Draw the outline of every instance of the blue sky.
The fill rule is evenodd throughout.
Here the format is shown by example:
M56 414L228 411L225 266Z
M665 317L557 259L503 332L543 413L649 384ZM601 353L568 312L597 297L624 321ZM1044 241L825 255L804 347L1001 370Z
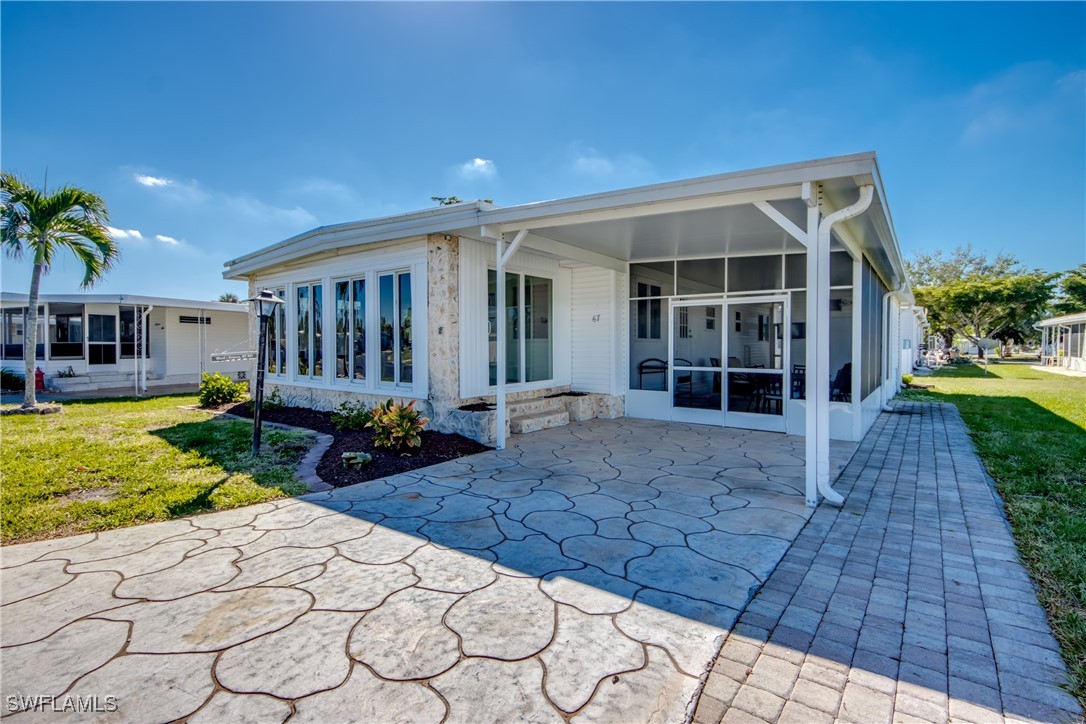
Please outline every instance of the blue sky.
M981 251L1014 253L1028 265L1058 271L1086 262L1086 3L359 4L349 3L5 3L0 4L0 151L3 167L40 184L48 168L49 184L75 183L107 198L124 260L95 291L206 298L244 287L220 279L223 261L312 227L427 207L435 194L490 199L504 205L867 150L877 150L897 231L905 254L970 242ZM80 276L71 259L58 263L42 286L45 293L75 292ZM26 291L30 267L4 259L3 290Z

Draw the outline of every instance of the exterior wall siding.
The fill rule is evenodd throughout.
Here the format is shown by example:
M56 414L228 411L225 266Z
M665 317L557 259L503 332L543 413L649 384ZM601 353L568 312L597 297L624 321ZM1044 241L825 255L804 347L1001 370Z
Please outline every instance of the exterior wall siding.
M616 361L617 347L615 336L614 303L612 292L613 272L597 267L584 267L572 269L571 292L572 328L571 353L571 387L578 391L603 393L610 394L613 388L613 376L617 367Z

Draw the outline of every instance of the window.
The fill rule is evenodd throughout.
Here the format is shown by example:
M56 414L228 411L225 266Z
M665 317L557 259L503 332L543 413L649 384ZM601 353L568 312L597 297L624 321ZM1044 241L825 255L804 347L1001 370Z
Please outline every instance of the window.
M111 365L117 363L117 349L116 316L110 315L89 314L88 319L88 362L93 365Z
M336 379L366 380L365 301L365 279L335 281Z
M662 301L658 299L642 299L637 302L637 339L661 339L661 321ZM637 283L637 293L639 297L658 297L661 293L661 286L644 283Z
M380 275L378 279L380 341L380 381L400 385L410 385L413 380L413 358L411 272L394 272Z
M678 336L685 339L691 337L689 325L689 308L684 306L678 308Z
M267 373L274 375L286 375L286 338L287 332L285 322L286 304L276 304L274 312L268 321L267 336ZM281 288L273 290L274 294L280 298L285 298L285 290Z
M49 328L50 357L56 359L82 359L84 355L83 304L74 304L54 303L50 305Z
M3 359L22 360L24 355L24 331L26 323L27 308L11 308L3 310L2 351ZM45 322L44 307L39 306L36 343L36 359L44 359L45 341ZM78 355L82 357L82 344Z
M297 376L319 378L323 376L322 331L322 284L304 284L296 286L296 310L298 347Z
M143 328L144 324L144 307L121 306L119 310L121 358L136 358L137 340L142 341L143 351L142 355L145 359L149 357L149 351L148 336ZM80 314L80 324L82 319Z
M210 317L206 317L187 315L179 315L179 323L184 324L189 324L210 325L212 321Z
M715 330L716 314L717 307L713 306L708 306L705 308L706 324L706 330L710 331Z
M551 279L507 272L505 276L505 308L502 322L505 326L506 383L525 383L546 381L553 378L553 342L550 324L553 314L553 283ZM488 273L489 327L489 384L497 385L497 272L491 269Z

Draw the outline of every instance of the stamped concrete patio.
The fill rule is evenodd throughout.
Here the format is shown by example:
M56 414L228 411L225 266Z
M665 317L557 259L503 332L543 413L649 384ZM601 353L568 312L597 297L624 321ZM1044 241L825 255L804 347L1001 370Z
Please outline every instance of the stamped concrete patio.
M703 677L740 611L779 561L810 515L804 503L802 439L767 433L633 420L598 420L511 439L509 447L404 475L286 501L122 530L2 548L2 695L115 696L119 712L103 715L126 720L255 721L512 721L680 721L689 716ZM856 446L834 445L834 466L840 470ZM26 711L10 721L41 716Z

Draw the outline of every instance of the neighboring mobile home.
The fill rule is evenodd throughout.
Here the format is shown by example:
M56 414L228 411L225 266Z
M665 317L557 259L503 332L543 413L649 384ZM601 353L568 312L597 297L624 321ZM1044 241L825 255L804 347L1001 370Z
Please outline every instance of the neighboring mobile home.
M37 366L44 371L50 387L70 392L114 388L144 389L148 386L199 383L201 372L218 372L243 380L251 364L248 360L224 362L213 361L212 354L250 350L247 304L240 304L131 295L79 294L63 295L41 295L38 308ZM24 374L23 351L27 295L4 292L0 297L2 328L2 367Z
M1042 364L1049 366L1059 366L1073 370L1086 372L1086 311L1044 319L1039 324L1042 334Z
M865 153L503 208L479 200L378 219L321 227L226 263L225 278L247 280L253 293L266 287L288 301L271 322L268 384L293 401L326 410L345 400L417 399L437 430L458 432L502 448L508 431L524 432L587 417L629 416L803 434L812 427L820 432L808 438L808 502L817 502L816 483L828 498L828 438L860 440L901 382L900 307L913 303L875 155Z

